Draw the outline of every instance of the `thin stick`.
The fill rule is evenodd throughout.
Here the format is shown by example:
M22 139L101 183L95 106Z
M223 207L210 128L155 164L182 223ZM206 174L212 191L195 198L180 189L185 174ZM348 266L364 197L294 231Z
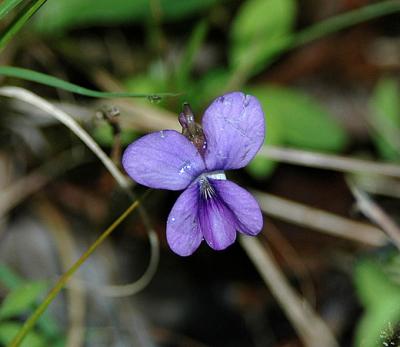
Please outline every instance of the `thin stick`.
M120 186L129 196L133 201L133 195L130 189L131 181L126 178L110 158L104 152L86 131L74 120L72 116L31 92L22 88L16 87L2 87L0 90L1 95L21 100L38 108L51 115L66 126L89 147L92 151L101 161ZM146 227L147 227L151 250L151 256L149 265L142 277L136 282L121 287L120 292L118 292L117 285L111 287L110 291L105 290L109 295L112 291L116 295L125 295L129 292L134 294L145 287L150 281L156 270L159 259L159 249L158 236L151 226L147 216L143 209L140 209L140 214ZM39 178L37 174L30 179ZM44 182L39 181L44 186Z
M382 228L393 242L400 251L400 229L387 213L377 204L368 196L368 194L362 191L354 185L350 183L350 188L355 198L356 198L357 206L364 215Z
M0 218L13 208L19 203L30 195L38 191L49 182L51 178L77 165L83 158L83 151L78 152L78 158L72 158L71 153L74 149L69 150L69 151L61 153L30 173L7 186L0 193L2 198L0 201Z
M58 209L51 204L47 199L40 199L39 204L36 204L36 208L54 239L57 250L60 258L63 271L68 271L70 265L75 258L76 250L76 244L73 236L71 235L70 226ZM67 286L68 316L69 327L66 336L66 340L65 347L79 347L84 345L84 341L85 331L84 326L86 311L87 293L76 285Z
M129 189L131 184L125 177L112 161L102 150L86 131L68 114L45 100L25 89L16 87L2 87L0 90L0 95L6 96L24 101L48 113L65 125L79 137L93 152L102 162L117 182L128 194L132 199L133 195ZM132 284L134 290L130 290L135 293L144 288L150 281L155 272L155 269L158 264L159 256L159 250L158 237L153 228L149 228L148 233L151 249L151 256L149 265L143 275L138 281L138 285ZM149 221L142 209L141 215L146 226L149 226ZM33 325L24 333L25 335ZM48 307L49 302L44 308ZM21 339L16 346L23 340ZM30 322L32 317L28 318ZM156 243L153 239L157 239Z
M379 162L329 154L300 150L267 145L262 147L259 152L258 156L266 157L280 162L332 170L342 172L351 172L374 173L387 176L400 177L400 165L388 164ZM178 124L171 113L152 105L145 105L139 102L131 100L113 100L113 102L129 114L134 115L134 117L121 117L121 124L141 130L152 131L156 131L164 129L173 129L178 130ZM114 78L104 71L99 71L96 75L96 83L108 91L111 87L116 90L123 90L119 83Z
M91 137L70 115L56 107L42 98L25 89L17 87L8 86L0 88L0 95L18 99L26 102L38 108L51 115L65 125L81 139L93 152L101 161L115 179L120 186L124 188L129 188L130 183L111 160Z
M368 175L356 174L351 176L351 181L358 187L363 191L373 195L381 195L395 198L400 199L400 181L394 178L384 177L376 175Z
M379 163L372 161L346 157L342 156L293 149L271 146L263 146L258 155L279 161L294 164L333 170L333 171L348 172L372 173L395 177L400 177L400 165L383 163Z
M241 236L239 241L273 295L279 303L296 330L306 347L337 347L339 346L330 330L326 324L303 298L293 290L270 254L269 250L264 248L258 238Z
M8 346L9 347L18 347L24 338L33 327L39 318L58 294L63 288L72 275L78 270L89 257L107 238L126 218L133 211L139 206L141 200L136 200L116 219L84 253L69 269L69 270L62 275L43 301L24 324L17 334Z
M73 286L78 286L83 289L91 291L95 291L102 295L110 297L123 297L130 296L134 295L142 290L149 284L153 277L157 269L158 264L159 260L159 243L158 238L154 232L149 234L149 239L152 251L149 263L145 273L139 279L134 282L128 284L108 285L99 286L98 284L93 284L86 280L79 279L75 279L71 282Z
M281 162L284 162L297 165L301 165L343 172L351 172L374 173L387 176L400 177L400 165L388 164L379 162L329 154L300 150L267 145L262 147L257 155ZM114 100L112 101L127 113L131 115L130 117L121 117L121 124L130 127L141 130L152 131L157 131L165 129L173 129L178 130L178 124L172 113L161 109L157 106L144 104L139 101L129 100ZM122 86L110 75L104 71L98 71L95 77L95 82L102 88L106 90L114 90L123 91Z
M313 229L331 235L362 243L371 246L375 247L384 245L387 241L385 234L378 228L364 223L358 222L318 209L275 196L275 195L253 191L253 193L257 199L263 212L274 217Z

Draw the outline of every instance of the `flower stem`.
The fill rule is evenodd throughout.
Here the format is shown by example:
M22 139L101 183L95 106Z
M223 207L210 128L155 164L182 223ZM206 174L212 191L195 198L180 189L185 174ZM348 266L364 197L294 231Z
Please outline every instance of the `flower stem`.
M73 275L84 263L89 257L116 228L118 226L125 220L127 216L139 206L141 200L148 194L146 192L142 198L135 201L106 229L75 263L70 267L68 271L63 274L42 302L31 315L21 328L18 333L7 347L18 347L26 336L34 326L40 317Z

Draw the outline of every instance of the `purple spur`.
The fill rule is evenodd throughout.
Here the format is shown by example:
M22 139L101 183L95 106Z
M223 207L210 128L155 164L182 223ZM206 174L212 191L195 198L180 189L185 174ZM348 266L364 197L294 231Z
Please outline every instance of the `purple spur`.
M131 178L141 184L152 188L174 190L184 190L177 200L168 217L166 235L169 246L177 254L183 256L191 255L199 246L203 239L215 250L225 249L235 241L237 231L252 236L256 235L261 231L263 224L262 215L258 204L251 194L226 178L224 170L243 168L252 160L264 142L265 130L264 115L260 104L255 97L238 92L233 92L217 97L205 111L202 121L202 127L194 122L194 118L189 106L185 104L179 119L183 129L182 134L174 130L164 130L148 134L129 145L123 154L122 165Z

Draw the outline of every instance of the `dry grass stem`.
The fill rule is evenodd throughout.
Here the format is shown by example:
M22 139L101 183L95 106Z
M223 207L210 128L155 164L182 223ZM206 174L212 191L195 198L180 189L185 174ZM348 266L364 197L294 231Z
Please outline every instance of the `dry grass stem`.
M104 152L88 133L76 122L72 116L48 102L44 99L25 89L17 87L8 86L0 88L0 95L23 101L39 109L52 116L67 127L79 138L84 142L87 146L100 160L114 178L120 187L132 198L132 194L130 191L131 181L126 178L110 158ZM150 263L144 274L139 280L139 286L135 286L135 282L131 284L137 293L137 288L144 289L143 283L148 283L155 272L154 267L157 267L159 258L159 247L158 240L154 243L154 239L159 237L151 227L143 209L140 209L140 213L148 230L148 234L151 247L151 256ZM126 284L120 289L125 293ZM114 291L118 286L113 287Z
M386 235L378 228L364 223L358 222L318 209L269 194L253 191L254 194L258 201L263 212L269 215L285 221L291 222L330 235L358 242L375 247L384 245L387 241Z
M393 164L381 163L374 161L352 158L341 156L301 150L284 148L272 146L265 146L260 150L259 155L281 162L325 169L343 172L357 172L384 175L394 177L400 177L400 165Z
M242 246L251 260L254 264L265 283L286 314L305 346L310 347L337 347L339 346L329 328L325 323L311 307L299 294L294 291L272 257L269 250L263 246L257 238L242 236L239 239Z
M42 188L54 178L54 176L58 175L75 166L82 162L83 158L83 151L75 151L73 149L62 153L55 158L48 161L48 162L27 175L21 178L4 189L0 193L1 198L0 201L0 217L7 213L22 201ZM70 155L74 152L74 156Z
M375 175L352 175L351 180L362 190L368 193L373 194L381 195L395 198L400 199L400 181L393 178Z
M368 194L364 192L355 186L350 184L351 191L356 199L357 206L362 213L368 218L382 228L393 242L400 251L400 228L384 210L368 196Z
M75 242L70 230L68 223L58 210L50 203L47 200L41 199L40 203L35 205L36 209L42 217L43 222L47 224L49 232L53 235L60 259L64 273L69 269L70 264L76 259L77 254ZM77 286L72 285L67 286L68 316L69 326L66 338L66 347L79 347L84 345L85 329L84 331L86 311L86 292Z

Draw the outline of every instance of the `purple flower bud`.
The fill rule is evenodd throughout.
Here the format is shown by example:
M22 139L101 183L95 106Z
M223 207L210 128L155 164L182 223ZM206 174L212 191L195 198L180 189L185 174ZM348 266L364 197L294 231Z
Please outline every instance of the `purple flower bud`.
M182 134L190 140L197 149L202 156L203 156L207 146L205 137L202 129L200 125L195 122L193 113L188 103L183 103L183 112L179 116L179 121L182 127Z
M238 92L233 92L217 98L206 110L202 122L202 127L195 123L193 113L188 104L184 104L183 111L178 118L182 128L182 135L173 130L165 130L144 136L130 145L124 153L122 161L124 168L131 178L148 187L175 190L185 189L176 202L169 215L167 223L167 241L174 252L183 256L191 255L199 246L203 239L215 250L225 249L235 241L237 231L249 235L256 235L261 231L263 223L261 211L256 201L251 194L226 178L224 171L245 167L256 154L264 142L265 131L264 116L260 103L255 97Z

